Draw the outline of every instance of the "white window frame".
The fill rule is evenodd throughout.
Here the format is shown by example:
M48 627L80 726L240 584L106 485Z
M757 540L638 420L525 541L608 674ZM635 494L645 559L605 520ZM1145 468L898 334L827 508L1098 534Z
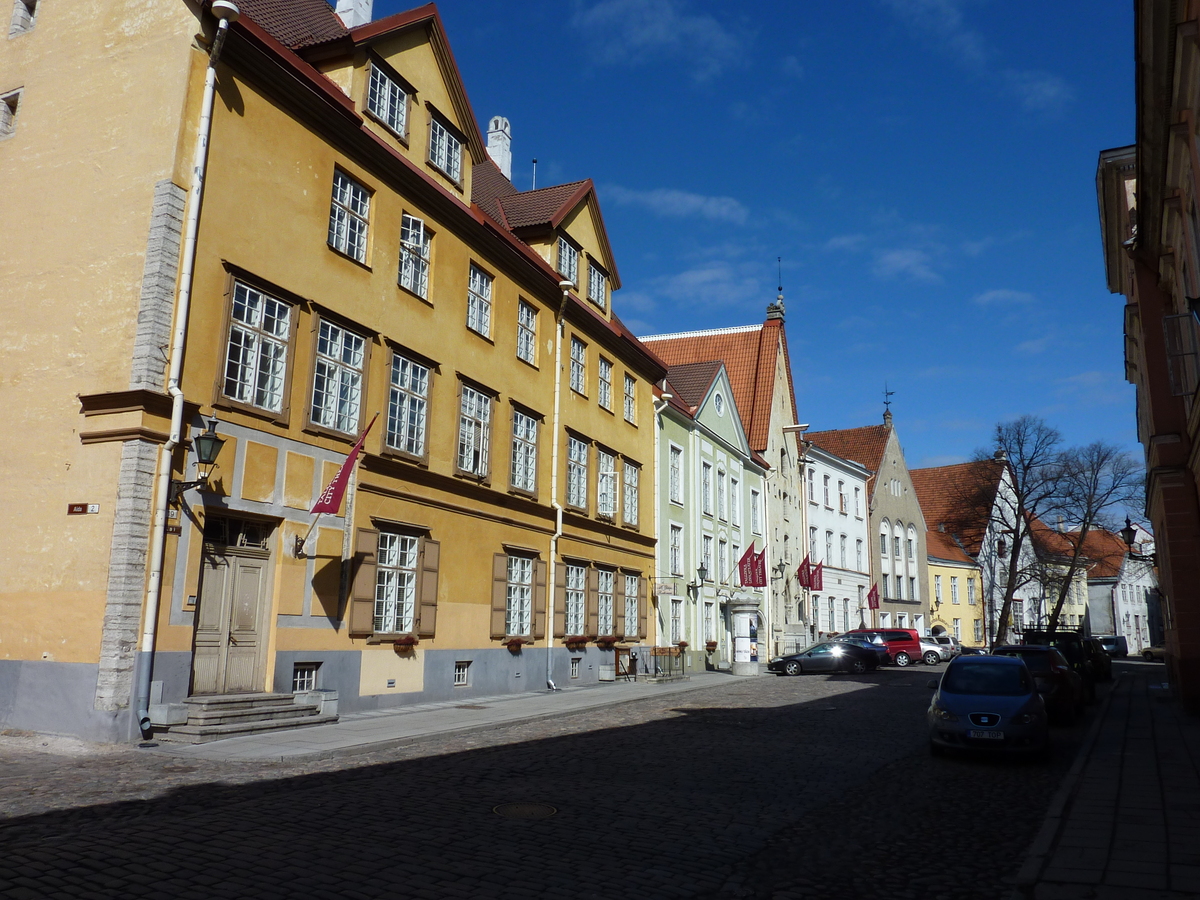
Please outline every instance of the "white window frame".
M848 498L845 492L845 482L840 479L837 483L837 488L839 504L839 512L845 515L848 511Z
M956 640L961 641L961 618L953 618L952 623L953 631L953 635Z
M706 642L715 642L714 616L715 604L711 601L704 602L704 638Z
M535 364L537 348L537 310L533 305L522 299L518 304L517 331L517 347L516 354L519 359L531 364Z
M714 575L713 560L713 537L710 535L702 535L702 545L701 560L708 576L708 580L712 580Z
M668 452L669 460L669 502L683 506L682 483L682 470L683 448L670 443Z
M611 519L616 517L617 496L616 467L616 455L597 447L597 515Z
M728 553L728 542L723 539L718 540L717 566L718 584L725 584L728 577L728 564L729 560Z
M402 218L398 276L398 284L425 300L428 296L429 274L432 236L422 219L405 213Z
M966 580L967 582L967 589L968 605L976 605L976 598L975 583L974 579L968 576Z
M636 424L636 379L627 372L624 376L624 392L623 397L624 419L631 424Z
M443 173L457 185L461 185L462 163L462 143L437 116L431 116L430 123L429 162Z
M671 604L671 619L670 623L671 639L671 644L678 644L682 639L682 601L678 599L672 599Z
M939 574L934 574L934 599L936 603L940 604L943 598L942 589L942 576Z
M863 539L856 539L856 571L863 571Z
M861 488L857 486L854 489L854 515L861 518Z
M727 517L726 494L726 474L723 468L718 468L716 482L717 502L716 506L717 512L717 516L720 520L725 521Z
M730 515L731 526L740 527L741 523L740 506L740 483L739 479L731 477L729 489Z
M760 509L761 501L761 496L759 490L751 489L751 527L752 533L758 534L762 534Z
M292 319L292 306L241 281L235 281L225 368L223 394L233 400L277 413L283 410Z
M489 458L492 396L465 383L460 383L460 405L457 467L460 472L484 479L489 471Z
M326 319L321 319L319 323L309 419L315 424L349 434L356 434L359 424L365 366L366 339Z
M558 272L578 288L578 262L579 250L564 237L560 235L558 239Z
M626 573L624 577L624 626L623 633L626 638L638 637L639 633L639 576Z
M420 539L416 536L382 529L378 536L376 564L376 585L373 627L375 634L411 634L415 627L420 566Z
M566 563L565 632L567 636L584 636L586 623L586 581L587 567Z
M586 367L587 343L572 335L570 351L570 386L573 391L586 396Z
M606 273L597 266L594 262L589 259L589 272L588 299L596 304L602 309L607 309L608 293L608 281Z
M607 410L612 411L612 379L613 363L601 355L598 360L598 402L601 407Z
M586 511L588 496L588 442L573 436L568 436L567 473L567 505Z
M639 526L640 488L640 467L626 460L622 463L622 478L623 484L622 511L624 524L634 527Z
M385 438L386 445L395 450L417 457L424 457L426 450L426 436L430 375L429 368L398 353L393 353L389 389L389 402Z
M957 576L950 576L951 600L952 605L960 605L959 588L959 580Z
M471 262L469 272L466 327L486 337L490 337L490 332L492 305L492 291L493 277L476 264Z
M983 641L984 637L983 621L980 619L974 619L974 639L976 643L980 643Z
M597 569L597 618L598 635L611 636L616 634L615 603L615 572L610 569Z
M713 514L712 477L712 467L711 463L704 461L701 465L701 483L702 505L702 514L710 516Z
M462 687L469 686L469 668L472 662L468 660L460 660L455 662L453 673L453 687Z
M340 170L334 170L328 237L328 243L332 248L365 265L369 233L370 193L367 188Z
M840 568L845 569L847 568L847 535L841 534L839 537L839 564Z
M513 489L532 494L536 493L537 451L538 422L536 418L518 409L514 409L512 420L512 456L510 468L510 484Z
M505 621L506 635L527 636L532 632L532 616L533 572L535 562L532 557L509 555L507 559L507 575Z
M683 573L682 548L683 526L672 523L669 527L669 562L670 574L680 577Z
M407 90L378 66L373 64L369 80L366 106L368 112L403 140L407 134L407 119L409 95Z

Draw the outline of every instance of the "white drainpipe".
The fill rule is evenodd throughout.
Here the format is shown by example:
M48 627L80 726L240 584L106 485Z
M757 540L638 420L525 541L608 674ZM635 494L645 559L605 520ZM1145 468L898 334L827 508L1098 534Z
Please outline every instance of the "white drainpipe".
M172 412L169 438L162 446L158 463L155 512L150 546L151 556L145 606L144 625L140 648L144 658L138 669L137 708L139 726L144 737L150 732L149 701L159 602L161 593L165 536L174 450L182 440L184 405L184 395L180 387L187 333L198 229L216 84L216 67L230 24L238 19L239 9L229 0L214 0L211 10L218 20L217 31L210 50L194 154L189 204L186 218L179 284L174 313L175 328L170 353L170 364L167 392L172 397Z
M552 656L553 652L557 546L563 532L563 508L558 495L560 406L561 396L561 352L564 334L564 323L565 309L569 301L569 291L575 287L572 281L564 280L559 283L562 293L562 299L556 316L553 413L552 418L552 449L551 504L555 512L555 529L550 542L547 582L546 641L547 658L546 665L546 675L547 689L555 689L552 677Z

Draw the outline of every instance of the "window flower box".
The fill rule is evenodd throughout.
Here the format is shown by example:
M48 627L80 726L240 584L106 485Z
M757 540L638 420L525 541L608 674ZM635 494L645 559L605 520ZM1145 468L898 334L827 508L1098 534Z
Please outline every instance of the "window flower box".
M511 652L515 654L520 652L523 645L532 642L520 637L511 637L502 643Z
M686 649L690 645L685 641L679 641L676 645L681 651Z
M396 638L393 642L394 649L396 653L405 653L413 650L420 641L415 635L406 635Z
M705 646L706 652L712 652L716 651L718 647L718 643L715 641L708 641Z

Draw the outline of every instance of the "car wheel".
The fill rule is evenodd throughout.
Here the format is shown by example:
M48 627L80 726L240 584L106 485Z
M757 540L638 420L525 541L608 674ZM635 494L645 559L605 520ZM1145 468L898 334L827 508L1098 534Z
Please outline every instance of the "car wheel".
M784 674L791 676L799 675L802 670L800 664L793 660L787 662L784 667Z
M1152 662L1154 659L1152 652L1149 650L1145 650L1142 655L1145 661Z
M907 667L911 662L911 658L907 652L901 651L896 654L894 659L895 665L899 667Z
M940 654L933 651L929 651L924 654L923 660L925 664L930 666L939 664L941 660Z
M859 659L855 659L851 661L849 668L854 674L865 674L868 670L868 664L863 660Z

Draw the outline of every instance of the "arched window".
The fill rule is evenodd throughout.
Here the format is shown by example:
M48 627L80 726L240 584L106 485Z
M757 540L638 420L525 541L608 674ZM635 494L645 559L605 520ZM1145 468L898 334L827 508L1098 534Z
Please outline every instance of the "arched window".
M916 558L916 553L917 537L915 528L909 524L907 536L907 558L910 562L914 562Z
M882 557L885 559L889 556L889 543L890 527L888 522L885 518L880 524L879 549Z

